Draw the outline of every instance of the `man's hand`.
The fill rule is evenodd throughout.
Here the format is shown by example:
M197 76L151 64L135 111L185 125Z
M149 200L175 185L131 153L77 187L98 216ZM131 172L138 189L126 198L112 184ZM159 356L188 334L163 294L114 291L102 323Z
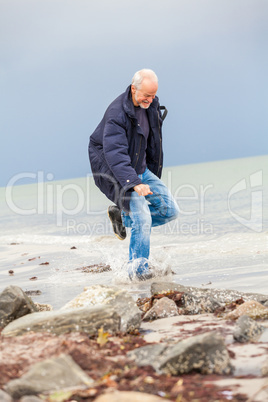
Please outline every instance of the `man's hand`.
M153 193L150 189L149 185L145 184L139 184L134 187L134 189L138 194L140 196L145 196L150 194L154 194Z

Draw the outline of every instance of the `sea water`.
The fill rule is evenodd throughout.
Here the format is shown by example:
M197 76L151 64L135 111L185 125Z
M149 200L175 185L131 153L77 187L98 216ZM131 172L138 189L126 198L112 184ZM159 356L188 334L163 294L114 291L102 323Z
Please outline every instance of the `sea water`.
M116 285L129 291L135 298L149 295L152 280L141 282L129 280L125 267L128 260L129 232L126 240L120 241L114 235L107 214L107 208L110 203L96 187L91 176L71 180L53 181L52 174L39 171L21 173L11 178L7 187L0 189L0 222L1 226L0 243L1 256L0 267L0 292L8 285L16 285L25 290L42 292L39 296L33 297L35 301L51 304L55 308L59 308L81 292L85 286L100 285ZM164 168L163 179L176 199L180 212L179 219L152 230L150 264L155 267L157 275L152 281L170 281L190 286L232 289L248 292L268 293L268 156L255 157ZM96 264L109 265L110 270L99 273L84 272L82 268ZM29 176L34 183L20 186L20 180Z

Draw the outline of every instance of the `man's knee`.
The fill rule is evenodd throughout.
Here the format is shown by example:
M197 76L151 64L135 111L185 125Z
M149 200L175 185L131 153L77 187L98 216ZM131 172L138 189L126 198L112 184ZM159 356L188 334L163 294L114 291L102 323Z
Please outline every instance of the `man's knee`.
M177 218L178 218L179 214L179 208L176 202L175 201L171 204L173 205L168 209L168 216L173 220Z
M150 229L152 224L152 218L150 213L144 213L140 212L138 213L136 212L132 219L132 227L138 228L141 229L146 229L146 228Z

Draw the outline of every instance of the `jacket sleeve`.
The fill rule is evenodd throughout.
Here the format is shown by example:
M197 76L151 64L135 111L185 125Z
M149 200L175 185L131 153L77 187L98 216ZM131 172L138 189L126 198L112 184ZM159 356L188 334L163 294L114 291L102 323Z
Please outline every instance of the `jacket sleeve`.
M141 183L141 181L137 174L135 170L131 165L131 159L128 152L128 143L126 133L126 128L123 123L114 118L110 118L105 124L103 140L103 145L104 155L107 163L115 178L125 190L127 190Z

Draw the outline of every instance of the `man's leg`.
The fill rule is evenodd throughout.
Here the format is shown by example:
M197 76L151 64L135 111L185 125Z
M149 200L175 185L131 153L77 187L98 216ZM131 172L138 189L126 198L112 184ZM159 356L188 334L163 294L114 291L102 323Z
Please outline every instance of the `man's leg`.
M147 168L143 175L143 183L148 184L153 194L145 197L149 203L149 207L152 218L152 227L153 227L165 224L177 218L179 213L179 209L175 200L169 190L163 182Z
M144 184L148 184L153 193L154 194L144 197L139 195L135 192L132 193L130 203L130 212L128 215L123 212L123 222L126 227L131 227L131 236L129 250L129 260L132 261L141 257L148 259L150 251L150 235L152 226L159 226L177 218L179 212L178 207L173 197L168 189L160 179L147 169L143 174L139 176Z
M148 203L144 197L140 196L134 191L131 195L130 204L130 210L129 215L125 216L126 220L123 213L123 220L125 224L131 228L131 234L129 248L129 255L128 272L130 279L136 278L142 280L151 279L153 276L149 269L148 260L150 249L150 238L152 219Z
M131 235L129 249L129 261L142 257L148 259L150 250L150 239L152 220L150 210L148 204L144 196L139 196L135 191L131 194L130 205L130 211L129 216L131 220L130 224L131 226Z

